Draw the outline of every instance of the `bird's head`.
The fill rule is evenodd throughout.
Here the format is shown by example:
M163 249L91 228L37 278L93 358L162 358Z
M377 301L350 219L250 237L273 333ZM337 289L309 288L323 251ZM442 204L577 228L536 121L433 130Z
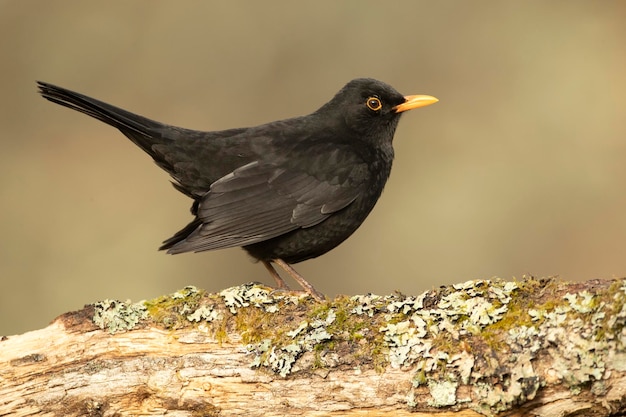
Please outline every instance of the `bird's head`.
M367 78L359 78L349 82L327 103L319 109L318 113L323 114L329 120L339 121L352 131L358 134L359 139L377 143L391 143L396 127L401 115L406 111L435 103L439 100L429 95L420 95L404 96L389 85L378 80Z

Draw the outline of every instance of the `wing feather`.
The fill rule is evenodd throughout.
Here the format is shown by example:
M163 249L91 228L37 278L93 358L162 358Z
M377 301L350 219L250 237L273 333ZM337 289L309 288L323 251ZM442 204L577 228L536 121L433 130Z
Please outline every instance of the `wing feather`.
M338 165L327 171L327 178L319 178L307 172L306 167L289 167L257 160L244 165L212 183L209 191L199 199L196 215L202 223L185 238L171 247L169 252L201 251L248 245L270 239L300 228L311 227L324 221L331 214L346 207L365 191L367 186L367 166L357 161ZM336 158L335 151L330 155L318 155L310 160L319 165L323 163L323 158L329 159Z

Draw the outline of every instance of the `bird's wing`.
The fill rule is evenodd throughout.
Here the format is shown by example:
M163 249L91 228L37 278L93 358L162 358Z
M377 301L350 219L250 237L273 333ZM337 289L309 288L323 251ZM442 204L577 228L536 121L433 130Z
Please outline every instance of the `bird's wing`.
M310 227L320 223L333 213L346 207L367 190L368 166L350 153L342 153L339 148L325 153L311 155L307 158L305 167L299 167L260 161L254 161L238 168L213 183L207 193L200 199L196 215L201 223L193 232L170 248L171 253L209 250L248 245L267 240L300 228ZM326 170L315 170L318 176L312 174L309 168L322 165L331 166ZM324 172L324 178L319 178L319 172Z

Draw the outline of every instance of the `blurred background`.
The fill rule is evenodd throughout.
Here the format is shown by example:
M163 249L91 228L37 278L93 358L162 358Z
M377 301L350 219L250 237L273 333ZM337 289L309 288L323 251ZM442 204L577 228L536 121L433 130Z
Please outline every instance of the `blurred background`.
M77 1L0 1L1 90L0 217L0 334L14 334L43 327L58 315L104 298L146 300L191 285L213 291L250 281L272 282L265 270L239 249L171 256L156 250L160 243L189 222L190 200L170 187L168 176L117 130L88 117L43 100L36 92L35 79L55 83L166 123L203 130L247 126L312 112L328 100L350 79L365 76L384 80L404 94L431 94L441 99L436 105L406 113L395 136L396 157L392 174L378 206L354 236L326 256L297 265L297 269L327 295L401 292L415 295L432 287L478 278L558 275L567 280L626 277L626 3L618 1L457 1L229 2L141 0L97 3Z

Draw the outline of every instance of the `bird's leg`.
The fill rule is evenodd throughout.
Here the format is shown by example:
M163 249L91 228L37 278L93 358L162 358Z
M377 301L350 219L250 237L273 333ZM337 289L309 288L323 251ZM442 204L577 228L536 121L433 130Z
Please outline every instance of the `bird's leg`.
M295 280L300 284L302 288L318 302L322 302L326 299L323 294L319 292L309 283L292 267L286 262L281 259L275 259L271 261L262 260L262 262L276 283L278 289L286 290L290 290L289 286L284 281L277 272L271 262L274 262L290 275Z
M293 279L297 281L305 291L313 297L316 301L321 302L325 301L325 296L319 292L309 283L290 265L286 262L279 258L272 260L279 266L290 275ZM273 267L274 274L278 275Z
M276 282L278 288L281 289L290 290L290 288L280 276L272 265L270 261L267 261L263 260L262 262L272 277Z

